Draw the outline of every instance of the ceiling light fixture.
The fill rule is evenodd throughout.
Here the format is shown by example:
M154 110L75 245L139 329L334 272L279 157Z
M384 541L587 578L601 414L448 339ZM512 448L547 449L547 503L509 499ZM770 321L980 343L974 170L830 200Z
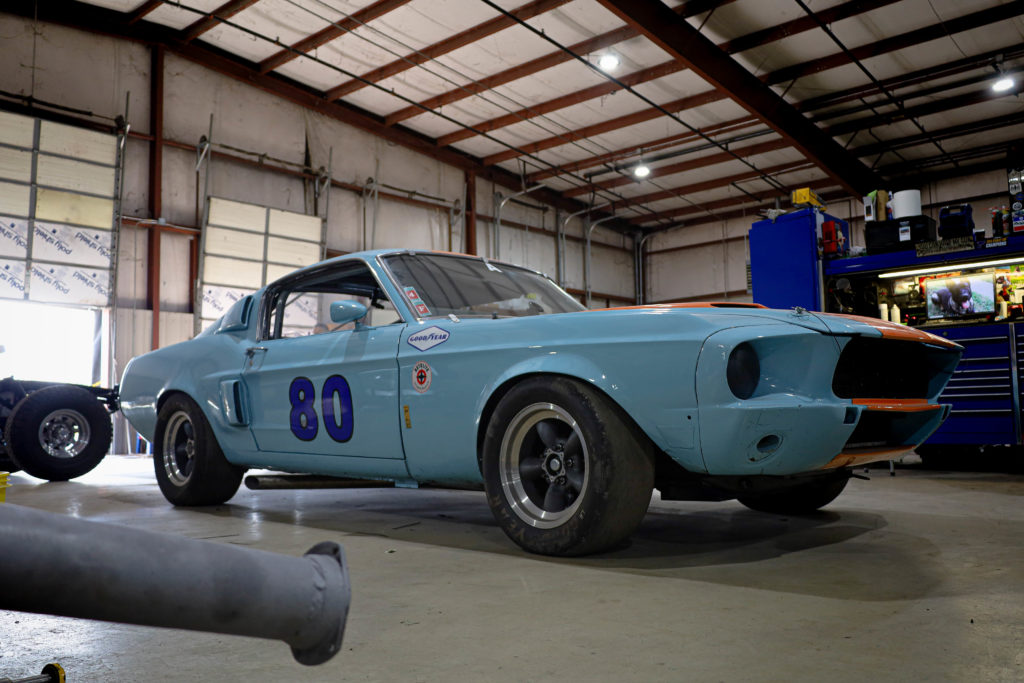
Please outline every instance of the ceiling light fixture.
M946 271L951 272L971 268L980 268L1016 264L1024 262L1020 257L957 264L947 264L939 266L900 271L892 271L879 274L879 278L894 278L937 273Z
M614 54L608 53L601 56L598 63L600 68L605 71L610 71L615 69L619 66L620 62L619 58Z
M1013 78L1004 74L992 85L992 89L996 92L1004 92L1012 88L1016 84Z
M644 178L650 175L651 170L648 166L641 161L633 170L634 175L638 178Z

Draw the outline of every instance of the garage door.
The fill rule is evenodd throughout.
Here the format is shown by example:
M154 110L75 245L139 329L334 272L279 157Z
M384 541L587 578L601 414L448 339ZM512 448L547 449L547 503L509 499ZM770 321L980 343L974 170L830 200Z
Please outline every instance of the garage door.
M113 256L116 251L116 205L119 157L118 136L0 111L0 298L102 307L112 305Z
M319 217L219 198L211 197L208 203L207 217L203 230L199 291L197 306L196 331L201 330L218 318L237 300L299 267L310 265L321 259L324 252L323 220Z

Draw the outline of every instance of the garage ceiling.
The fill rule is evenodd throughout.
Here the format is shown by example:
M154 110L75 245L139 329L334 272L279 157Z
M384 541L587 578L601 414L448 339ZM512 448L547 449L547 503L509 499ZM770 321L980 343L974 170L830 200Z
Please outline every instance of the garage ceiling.
M655 0L263 0L90 0L86 2L13 0L5 10L154 44L499 183L508 192L542 185L531 196L570 209L592 204L618 219L611 224L621 230L657 231L752 213L793 188L810 186L828 199L855 196L880 186L916 186L935 179L1004 167L1008 144L1024 136L1023 79L999 94L991 89L1000 72L1016 74L1024 61L1024 0L692 0L663 4ZM642 161L652 172L641 181L632 172ZM617 67L601 67L602 56L616 57Z

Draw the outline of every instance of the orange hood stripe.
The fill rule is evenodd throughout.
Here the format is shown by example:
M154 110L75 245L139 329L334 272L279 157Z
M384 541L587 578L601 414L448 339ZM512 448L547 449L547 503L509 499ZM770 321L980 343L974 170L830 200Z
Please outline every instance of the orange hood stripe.
M870 326L880 331L884 338L905 340L931 344L951 348L959 348L958 344L945 338L904 325L893 323L879 319L862 316L843 314L826 314L819 313L815 315L826 315L853 320Z
M768 307L759 304L747 303L725 302L690 302L686 303L676 303L654 304L615 307L603 309L588 309L589 311L614 310L660 310L682 308L729 308L738 309L749 308L764 309Z

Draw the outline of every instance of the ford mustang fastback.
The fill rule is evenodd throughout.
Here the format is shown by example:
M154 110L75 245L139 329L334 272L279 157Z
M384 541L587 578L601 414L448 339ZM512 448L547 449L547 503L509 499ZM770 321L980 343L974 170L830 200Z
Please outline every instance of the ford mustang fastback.
M949 412L935 401L958 364L961 348L941 337L878 320L730 303L648 305L589 311L539 272L479 257L423 251L385 250L352 254L303 268L238 301L196 338L134 358L123 373L120 407L135 428L154 445L155 476L166 499L179 506L222 504L236 493L247 468L376 480L405 488L427 485L482 489L498 522L511 539L530 552L578 556L622 544L641 522L656 488L664 500L736 500L758 511L791 514L811 513L839 496L856 465L897 457L929 437Z

